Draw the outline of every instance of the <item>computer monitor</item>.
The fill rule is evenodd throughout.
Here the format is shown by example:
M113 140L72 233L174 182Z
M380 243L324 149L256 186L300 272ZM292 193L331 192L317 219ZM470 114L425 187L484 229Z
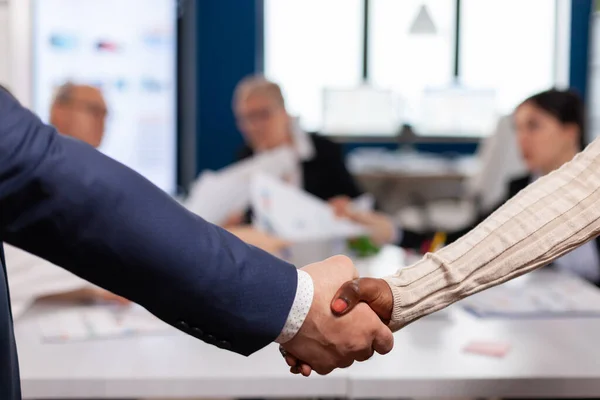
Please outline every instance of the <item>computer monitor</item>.
M461 87L444 87L442 88L432 88L424 90L419 108L420 114L413 125L418 136L426 137L449 138L458 137L469 138L479 138L487 136L492 130L499 117L495 90L473 89Z
M325 89L323 95L324 105L322 134L333 136L362 137L393 137L397 135L400 127L399 112L399 107L391 90L378 89L366 85L354 88L338 89Z

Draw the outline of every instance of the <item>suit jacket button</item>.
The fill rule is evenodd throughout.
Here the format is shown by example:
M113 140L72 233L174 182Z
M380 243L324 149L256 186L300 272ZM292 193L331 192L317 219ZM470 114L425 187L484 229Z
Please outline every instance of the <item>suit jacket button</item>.
M219 347L226 350L230 350L232 348L231 343L230 343L227 341L221 341L218 343L218 347Z
M203 331L199 328L193 328L192 331L192 335L198 338L200 338L204 336L204 335Z
M189 330L189 326L185 321L181 321L181 320L176 323L176 327L184 331L188 331Z
M210 343L214 343L215 341L215 337L212 335L205 335L207 336L205 338L206 342Z

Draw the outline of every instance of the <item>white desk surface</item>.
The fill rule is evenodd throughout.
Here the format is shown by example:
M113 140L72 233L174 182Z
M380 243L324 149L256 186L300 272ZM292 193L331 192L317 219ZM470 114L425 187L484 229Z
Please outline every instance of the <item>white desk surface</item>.
M300 397L343 397L347 391L345 372L338 372L329 377L313 379L302 379L291 375L276 346L272 345L247 358L211 346L174 330L171 335L136 337L63 344L45 344L41 342L35 316L44 312L44 307L35 306L16 326L23 395L24 398L44 399L57 398L106 398L133 399L201 397L248 397L273 396L284 397L292 393Z
M58 307L47 305L35 305L15 326L20 359L23 396L27 399L111 398L128 399L174 398L305 397L395 398L410 397L573 397L600 396L600 319L490 320L476 319L455 306L448 310L445 317L433 315L415 323L396 334L395 350L387 356L376 356L371 360L325 377L315 376L307 378L290 375L276 347L272 345L247 358L212 347L174 330L171 334L62 344L42 343L36 318ZM465 353L461 350L470 340L489 340L509 343L512 350L503 358L493 358ZM389 251L384 258L390 260Z

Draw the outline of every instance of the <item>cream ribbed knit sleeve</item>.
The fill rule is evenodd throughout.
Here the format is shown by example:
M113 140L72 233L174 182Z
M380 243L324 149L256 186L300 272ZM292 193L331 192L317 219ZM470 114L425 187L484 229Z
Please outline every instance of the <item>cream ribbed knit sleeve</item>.
M390 328L396 330L417 319L445 307L458 300L543 266L578 246L600 234L600 138L588 146L584 152L558 170L540 179L522 191L461 239L435 253L427 254L423 259L412 266L401 270L397 275L386 278L392 289L394 297L394 308Z

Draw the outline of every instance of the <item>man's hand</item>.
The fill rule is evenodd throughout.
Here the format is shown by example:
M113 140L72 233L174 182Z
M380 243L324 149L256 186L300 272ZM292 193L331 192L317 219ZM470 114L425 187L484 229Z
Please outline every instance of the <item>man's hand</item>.
M331 299L333 294L345 281L356 279L358 275L351 261L345 256L336 256L322 262L306 266L303 270L311 275L314 285L314 295L312 305L304 323L294 338L282 346L288 362L292 368L292 372L300 373L309 376L312 368L319 374L326 374L337 368L349 367L355 361L363 361L369 359L375 351L381 354L389 353L393 346L393 335L387 326L382 323L380 318L365 304L354 304L349 296L347 311L343 311L343 315L336 318L331 314ZM296 359L305 360L309 363L296 370ZM348 312L351 306L355 309L352 313Z
M397 228L391 218L382 213L371 211L358 211L353 208L351 198L340 196L329 200L329 204L333 209L337 217L342 218L346 218L365 227L370 233L370 237L373 242L379 246L391 243L396 235Z
M97 302L95 301L115 303L121 305L130 305L130 301L122 297L100 288L90 287L84 288L68 292L60 293L41 297L40 299L54 301L80 303Z
M220 222L220 226L226 229L236 227L243 224L244 220L244 213L242 212L237 212L230 214L221 224Z
M332 198L328 200L328 205L332 208L334 212L337 217L345 217L346 212L352 205L352 199L347 196L341 195Z
M393 296L390 288L387 282L382 279L368 278L359 278L344 283L339 289L333 298L330 304L331 312L335 315L342 318L352 310L356 308L355 312L368 305L378 316L385 324L389 323L392 314L393 306ZM297 358L289 353L284 353L285 360L291 368L291 372L297 374L301 373L306 376L310 375L313 365Z

